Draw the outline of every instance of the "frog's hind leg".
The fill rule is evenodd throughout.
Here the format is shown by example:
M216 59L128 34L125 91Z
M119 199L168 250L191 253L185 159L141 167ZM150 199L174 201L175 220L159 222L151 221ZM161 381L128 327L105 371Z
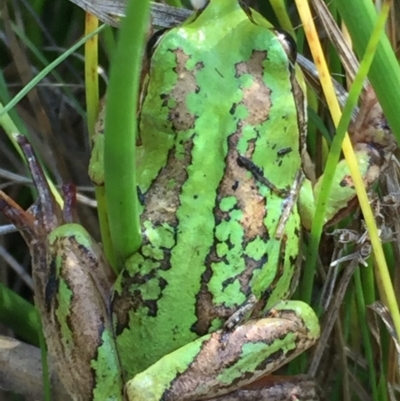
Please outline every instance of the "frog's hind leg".
M313 345L319 336L319 326L318 319L311 307L299 301L281 301L262 319L250 320L228 332L223 329L197 339L162 358L143 372L135 376L126 386L129 401L156 401L163 400L174 401L207 399L229 394L246 386L273 372Z

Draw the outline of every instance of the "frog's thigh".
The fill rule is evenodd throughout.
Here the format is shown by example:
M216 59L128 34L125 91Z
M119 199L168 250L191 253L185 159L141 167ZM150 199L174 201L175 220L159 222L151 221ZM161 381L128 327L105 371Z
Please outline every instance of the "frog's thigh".
M309 306L299 301L281 301L266 317L256 320L251 320L237 327L231 332L218 331L212 334L204 336L167 355L143 372L135 376L126 386L127 394L130 401L181 401L215 397L232 392L272 372L289 361L309 347L315 342L319 335L319 326L317 317Z

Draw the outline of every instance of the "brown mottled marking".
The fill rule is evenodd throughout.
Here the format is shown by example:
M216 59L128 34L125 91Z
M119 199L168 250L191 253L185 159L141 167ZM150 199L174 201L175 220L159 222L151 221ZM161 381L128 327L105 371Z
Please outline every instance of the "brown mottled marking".
M177 158L175 146L169 152L166 164L157 176L144 196L145 210L141 217L141 222L150 221L154 224L163 223L167 223L172 226L177 226L176 212L180 204L179 198L181 193L181 188L187 179L187 168L191 163L191 158L193 146L193 137L189 137L182 145L184 150L182 157Z
M245 124L255 125L263 123L268 118L271 105L270 96L271 90L265 84L263 78L263 72L264 70L262 62L267 58L267 51L258 51L254 50L249 60L245 62L236 63L236 76L238 79L241 75L250 74L253 79L252 85L250 87L242 88L243 94L243 99L241 102L249 112L248 117L242 122Z
M237 206L244 213L241 221L244 231L245 243L252 240L258 236L263 237L267 236L267 231L263 222L266 214L266 199L259 193L256 182L253 176L249 175L246 169L238 166L237 161L239 154L237 150L237 146L242 133L240 130L231 135L228 140L228 153L225 160L226 165L224 175L217 192L219 201L225 197L232 196L237 199ZM215 213L217 220L222 220L227 217L225 212L220 211L219 204L216 208ZM245 156L251 158L254 149L254 145L251 141ZM239 182L238 186L234 185Z
M183 50L178 48L179 49L172 50L176 57L176 65L175 71L178 76L177 84L175 86L166 97L166 100L173 99L176 103L175 107L171 108L169 114L169 118L173 126L176 131L184 131L194 127L196 118L188 109L186 103L186 98L189 93L196 93L199 89L196 80L196 72L203 68L203 63L198 62L195 66L193 70L187 70L186 63L191 57L184 53Z

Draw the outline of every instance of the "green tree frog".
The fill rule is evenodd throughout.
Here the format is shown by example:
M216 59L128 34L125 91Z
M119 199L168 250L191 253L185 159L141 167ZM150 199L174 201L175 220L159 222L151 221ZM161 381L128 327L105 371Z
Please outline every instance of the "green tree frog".
M313 390L302 397L302 390L293 391L289 380L278 389L265 378L262 386L251 386L314 344L320 334L318 320L311 307L299 301L288 300L296 284L299 263L301 222L309 222L312 212L305 205L312 202L311 186L302 174L302 157L306 127L305 99L295 73L296 50L288 37L272 29L262 16L234 0L212 0L180 26L164 32L153 41L148 73L143 84L137 152L138 194L141 205L142 247L126 261L120 276L115 278L104 259L101 250L82 227L73 223L71 208L73 196L67 190L64 214L55 202L29 146L21 139L39 194L39 208L25 212L2 193L0 208L20 229L31 249L36 287L35 298L41 313L49 349L64 385L74 400L174 401L212 399L224 401L244 399L248 400L319 399ZM355 195L344 193L341 206L331 208L328 220ZM365 162L364 175L370 166ZM338 193L346 185L338 185Z

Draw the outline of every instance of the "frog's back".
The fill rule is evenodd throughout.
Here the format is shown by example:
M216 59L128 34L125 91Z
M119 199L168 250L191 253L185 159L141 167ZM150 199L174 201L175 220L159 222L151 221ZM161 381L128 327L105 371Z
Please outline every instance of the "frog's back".
M289 96L285 100L277 93L291 94L287 56L270 32L262 39L250 31L256 26L237 14L237 28L227 31L215 29L216 22L224 25L224 21L196 21L168 32L156 48L150 69L146 96L141 111L141 145L138 149L139 189L143 211L141 217L143 244L138 253L133 256L116 284L116 294L113 304L119 348L124 350L134 348L132 352L122 354L123 365L130 368L130 374L135 374L165 354L206 333L215 330L253 293L261 300L261 309L266 306L272 293L277 298L287 296L294 265L297 256L299 221L295 207L287 222L284 242L274 238L274 234L284 199L273 193L259 178L264 175L279 188L290 187L300 166L300 157L289 158L287 149L298 155L298 137L295 105ZM253 171L242 163L248 159L254 167ZM271 51L281 53L272 58ZM247 35L251 40L245 40L241 35Z

